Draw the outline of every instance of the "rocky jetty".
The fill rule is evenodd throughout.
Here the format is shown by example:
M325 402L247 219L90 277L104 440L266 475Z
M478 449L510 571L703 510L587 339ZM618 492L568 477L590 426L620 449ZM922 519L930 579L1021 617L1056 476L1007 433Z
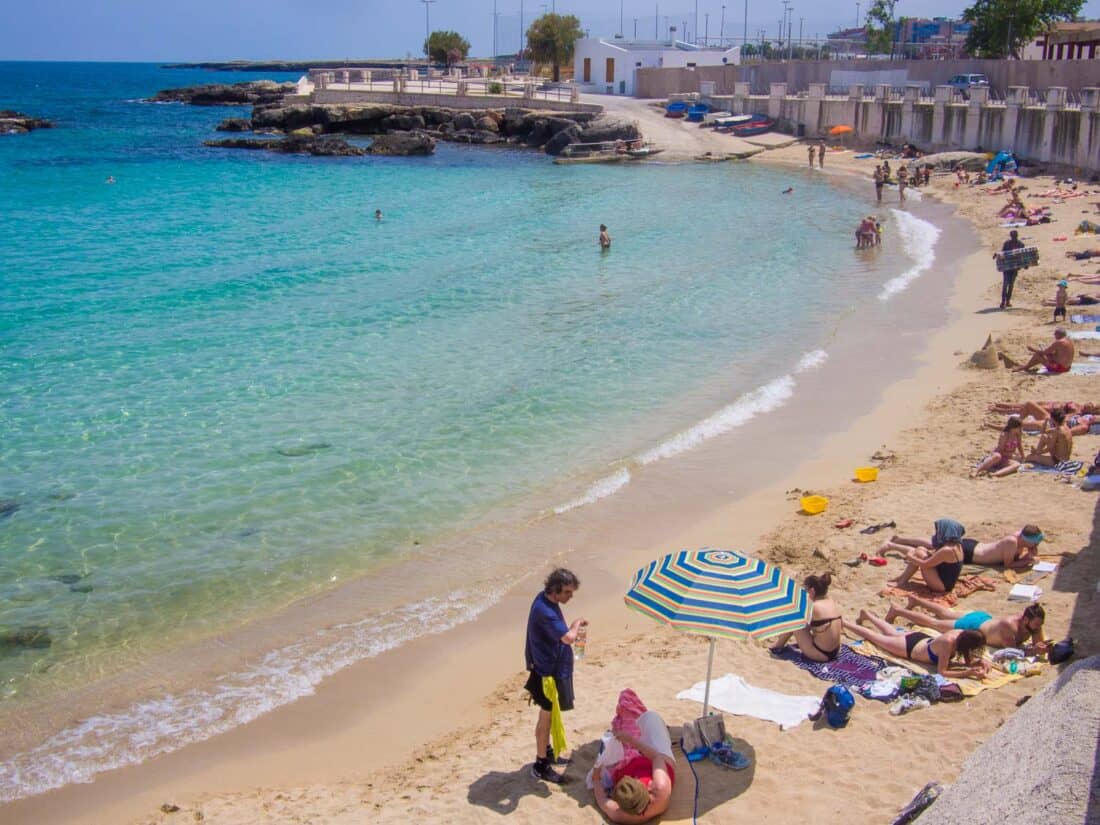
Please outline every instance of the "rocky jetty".
M212 84L161 90L146 102L178 102L202 106L241 105L267 105L279 103L284 96L296 93L297 87L292 83L278 83L267 80L262 80L231 84Z
M219 131L285 134L303 138L337 134L399 137L394 141L379 141L366 151L371 154L430 155L437 140L480 145L504 145L540 148L552 155L560 154L569 144L638 139L642 136L635 122L590 112L550 111L518 107L498 109L472 110L432 106L404 106L382 103L344 104L320 104L287 101L296 91L295 85L261 81L251 83L207 85L160 91L152 101L179 101L198 105L253 104L251 119L229 118L217 127ZM207 142L212 146L285 150L268 141L245 141L223 140Z
M0 134L24 134L35 129L44 129L53 128L54 124L48 120L34 117L12 110L0 110Z

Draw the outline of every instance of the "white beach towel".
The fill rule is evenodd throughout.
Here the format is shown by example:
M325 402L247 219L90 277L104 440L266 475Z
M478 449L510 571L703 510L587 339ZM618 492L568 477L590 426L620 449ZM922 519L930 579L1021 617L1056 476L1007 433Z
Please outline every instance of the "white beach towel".
M1038 602L1042 595L1042 589L1035 585L1015 584L1010 591L1008 595L1008 600L1015 601Z
M1100 374L1100 362L1092 361L1081 362L1079 361L1072 364L1068 373L1051 373L1044 367L1040 368L1037 375L1063 375L1067 374L1082 375L1093 375Z
M654 711L647 711L638 717L637 722L641 731L640 741L668 758L670 762L675 763L675 758L672 749L671 738L666 724L660 715ZM625 754L623 746L614 736L611 731L606 731L601 740L601 749L593 766L586 777L586 784L589 789L594 788L594 777L597 770L601 770L601 777L606 789L610 784L610 775L609 770L623 760Z
M778 723L783 730L795 727L818 710L821 703L820 697L787 695L748 684L743 678L731 673L710 682L710 704L715 708L737 715L748 716ZM703 703L706 683L700 682L677 694L677 698Z
M1100 331L1094 331L1075 330L1067 333L1069 338L1077 340L1095 340L1100 339Z

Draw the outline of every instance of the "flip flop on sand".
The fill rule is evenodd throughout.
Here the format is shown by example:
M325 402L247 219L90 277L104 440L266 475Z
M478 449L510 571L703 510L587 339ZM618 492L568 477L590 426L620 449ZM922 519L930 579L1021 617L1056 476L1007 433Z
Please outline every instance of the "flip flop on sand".
M852 526L855 522L855 520L851 518L846 518L834 524L834 528L843 529Z
M860 534L873 534L878 532L879 530L889 528L895 528L897 524L893 521L869 526L860 530Z

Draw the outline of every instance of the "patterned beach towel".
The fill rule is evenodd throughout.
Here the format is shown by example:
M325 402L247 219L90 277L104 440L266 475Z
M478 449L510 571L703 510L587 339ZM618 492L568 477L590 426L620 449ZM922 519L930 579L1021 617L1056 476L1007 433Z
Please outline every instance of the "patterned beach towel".
M1100 314L1074 314L1070 316L1071 322L1080 324L1085 323L1100 323Z
M960 598L964 598L980 590L995 591L995 582L980 575L968 575L959 577L951 593L944 594L931 590L923 581L915 577L903 586L888 586L879 592L879 595L887 598L914 595L948 607L954 607Z
M1082 461L1074 460L1061 462L1052 466L1037 464L1026 464L1021 467L1019 471L1065 474L1073 475L1080 471L1084 465Z
M844 685L863 693L864 689L875 683L878 672L887 667L887 663L883 658L876 656L868 656L857 652L844 643L835 661L822 663L806 658L794 645L787 645L777 653L773 653L774 657L790 662L819 679ZM883 697L876 697L884 701L890 701L890 697Z

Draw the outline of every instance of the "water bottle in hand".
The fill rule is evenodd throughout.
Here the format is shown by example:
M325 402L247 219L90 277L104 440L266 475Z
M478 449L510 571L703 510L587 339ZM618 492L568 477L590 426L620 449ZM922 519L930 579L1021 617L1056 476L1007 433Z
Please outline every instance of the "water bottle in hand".
M583 659L585 655L587 636L587 624L579 626L573 647L575 659Z

